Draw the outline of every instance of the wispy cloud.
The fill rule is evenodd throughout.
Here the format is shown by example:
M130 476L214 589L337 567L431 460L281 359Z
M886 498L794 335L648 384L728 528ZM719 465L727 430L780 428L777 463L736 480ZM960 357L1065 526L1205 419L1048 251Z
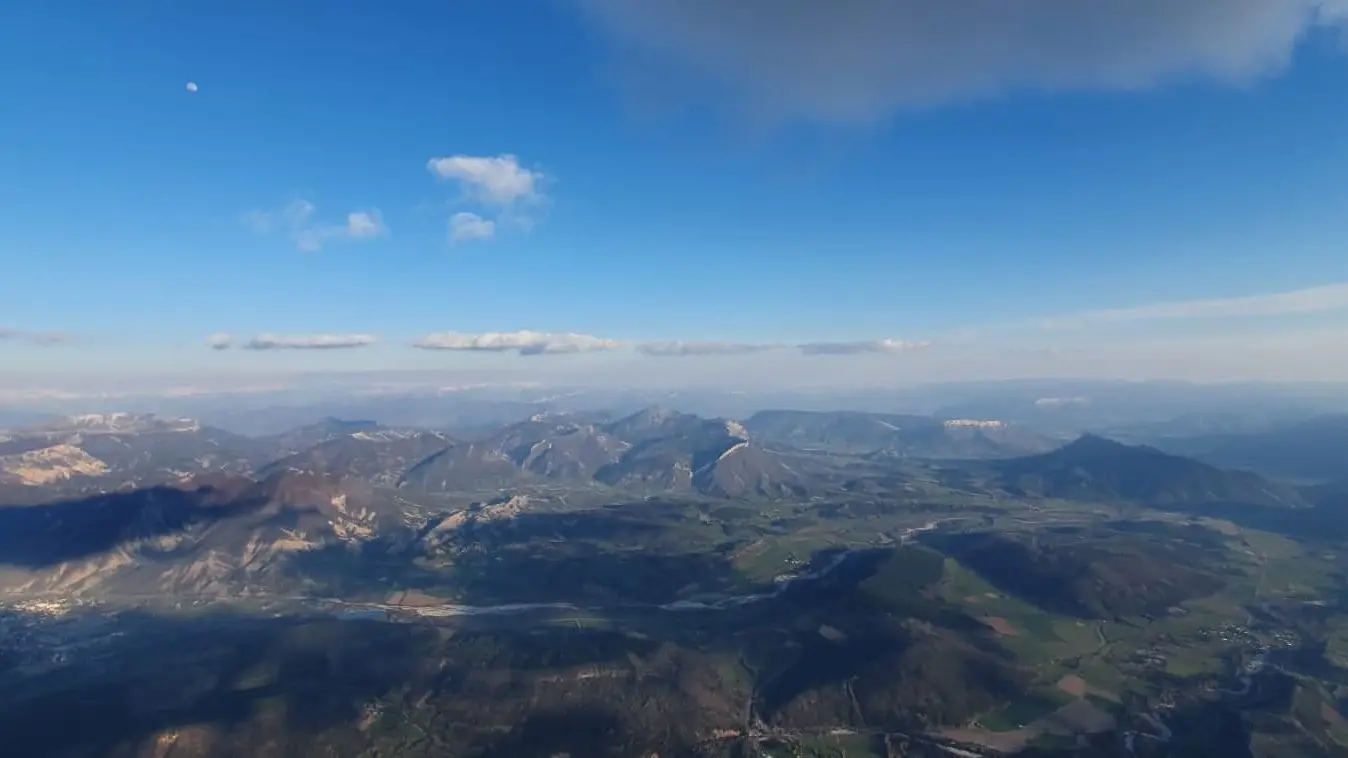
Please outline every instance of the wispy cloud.
M53 346L67 344L75 341L75 335L63 332L33 332L9 328L0 328L0 341L20 342L40 346Z
M1266 317L1305 314L1348 309L1348 283L1338 283L1286 292L1263 294L1231 298L1176 301L1149 304L1127 308L1097 310L1041 320L1040 325L1051 328L1169 319L1213 319L1247 317Z
M280 350L312 350L345 349L364 347L376 343L378 338L367 334L336 334L290 335L260 334L239 345L244 349L257 351ZM208 339L208 344L211 348L219 350L228 349L234 345L234 340L229 335L217 334Z
M388 231L382 220L382 216L378 210L352 212L348 214L345 233L353 239L366 239L380 236Z
M928 342L918 342L891 339L837 342L818 342L799 345L802 354L819 356L828 355L889 354L906 352L930 346Z
M328 223L315 221L316 206L307 200L298 199L275 211L250 211L244 215L244 223L257 234L282 233L289 237L300 251L315 252L334 241L372 239L389 233L380 212L376 209L348 213L344 223Z
M27 340L33 344L44 346L51 346L69 344L76 341L76 336L68 333L54 332L38 333L27 335Z
M458 212L451 216L449 222L450 238L451 242L457 242L492 239L495 235L496 223L471 212Z
M538 201L544 196L541 188L544 178L543 173L522 167L515 155L504 154L495 156L479 156L459 155L431 158L426 166L430 172L439 178L457 182L470 200L486 205L507 206L521 202Z
M232 335L225 333L216 333L208 337L206 341L208 346L214 350L226 350L232 347L234 343Z
M635 349L645 355L659 357L721 356L746 355L781 348L783 345L763 343L699 342L670 341L666 342L648 342L638 344Z
M413 347L428 350L483 352L517 352L521 355L547 355L610 351L620 349L624 346L621 342L585 334L524 331L471 334L452 332L431 334L413 343Z
M1308 28L1348 24L1348 5L1342 0L932 0L735 0L581 0L580 7L619 43L617 50L638 52L637 61L681 69L700 79L696 96L721 97L761 118L867 124L906 109L968 101L1010 91L1133 91L1193 77L1239 83L1284 70ZM668 93L666 71L655 70L645 89Z
M244 214L243 221L254 232L260 234L268 234L276 232L292 232L303 229L309 226L316 208L312 203L303 199L296 199L275 210L251 210Z

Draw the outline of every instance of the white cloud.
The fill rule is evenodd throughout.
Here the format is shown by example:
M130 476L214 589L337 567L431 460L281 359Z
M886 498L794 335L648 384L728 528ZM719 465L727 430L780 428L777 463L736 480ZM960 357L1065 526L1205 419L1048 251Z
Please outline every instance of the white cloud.
M503 154L489 157L460 155L432 158L427 165L428 169L439 178L457 181L470 199L483 204L497 206L508 206L516 203L542 199L541 185L544 178L543 174L521 167L515 155Z
M379 236L386 232L380 212L376 210L368 211L353 212L349 214L345 231L346 235L355 239L366 239Z
M637 344L636 350L645 355L659 357L716 356L744 355L766 351L781 347L780 345L760 343L694 342L670 341L668 342L652 342Z
M277 211L264 211L256 210L246 213L243 218L245 225L258 234L284 233L293 241L298 249L305 252L315 252L331 241L371 239L386 234L388 230L378 209L348 213L345 224L320 223L314 220L316 206L307 200L296 199Z
M362 347L374 344L377 340L374 336L363 334L325 334L294 336L285 336L270 334L263 334L252 338L242 346L246 349L254 350L305 349L341 349Z
M915 342L891 339L879 339L881 340L842 342L820 342L803 344L798 346L802 353L809 355L896 354L926 347L930 344L926 342Z
M1338 283L1292 291L1231 298L1164 302L1126 308L1091 311L1064 317L1045 319L1040 323L1047 327L1062 327L1095 323L1112 323L1167 319L1227 318L1240 317L1264 317L1303 314L1348 309L1348 283Z
M887 339L855 342L828 342L793 345L777 343L743 343L708 341L666 341L628 342L582 334L523 331L474 334L453 332L431 334L411 344L415 347L430 350L495 352L516 351L523 355L552 354L628 350L650 357L743 356L769 351L794 348L806 355L896 354L924 347L929 343Z
M583 9L629 53L688 72L710 86L697 89L729 95L760 117L840 123L867 123L904 109L968 101L1011 91L1120 91L1144 89L1174 80L1198 78L1240 83L1285 69L1298 42L1310 28L1348 23L1348 3L1343 0L837 0L581 0Z
M530 214L540 209L547 199L541 188L547 177L540 172L522 167L515 155L503 154L495 156L475 156L461 155L431 158L427 164L428 170L439 178L456 182L463 192L462 202L490 210L495 218L488 218L476 212L461 211L452 215L449 221L451 243L494 238L499 229L509 228L528 233L536 222Z
M617 350L624 346L622 342L583 334L516 331L518 332L470 334L451 332L431 334L413 343L414 347L430 350L492 352L516 351L521 355L563 354Z
M225 350L231 348L234 342L233 338L230 334L224 333L211 334L207 339L207 345L214 350Z
M475 213L467 212L457 212L449 219L450 238L451 242L455 242L490 239L494 237L496 225L494 221L483 218Z

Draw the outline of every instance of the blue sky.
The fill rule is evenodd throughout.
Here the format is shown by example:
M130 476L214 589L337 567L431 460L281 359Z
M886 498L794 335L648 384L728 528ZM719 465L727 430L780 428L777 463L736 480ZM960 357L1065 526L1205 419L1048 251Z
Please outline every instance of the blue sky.
M926 14L917 0L854 0L852 4L745 0L738 15L712 0L533 0L322 3L17 0L0 7L0 148L0 374L494 367L530 373L614 370L659 377L728 371L928 379L1052 373L1232 378L1348 378L1348 254L1348 57L1343 46L1348 9L1340 0L1195 0L1191 3L961 0Z

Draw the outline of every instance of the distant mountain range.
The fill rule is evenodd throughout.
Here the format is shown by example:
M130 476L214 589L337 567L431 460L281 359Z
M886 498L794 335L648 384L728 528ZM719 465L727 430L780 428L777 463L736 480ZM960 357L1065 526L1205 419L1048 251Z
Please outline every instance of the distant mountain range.
M370 426L357 431L327 437L259 468L258 475L264 477L289 471L338 476L389 487L398 485L405 471L423 461L451 448L456 443L447 436L434 431L381 428Z
M76 417L0 435L0 493L10 502L21 503L183 482L203 474L217 473L266 479L285 473L328 477L425 494L492 492L528 485L560 485L618 489L641 493L680 492L739 499L808 498L836 493L856 476L847 466L888 473L885 480L902 481L906 465L932 465L979 475L985 484L1015 495L1158 505L1224 503L1293 506L1305 504L1306 497L1296 488L1148 447L1134 447L1089 434L1065 445L1003 422L844 412L767 411L740 423L652 407L616 419L600 414L547 413L460 439L436 430L387 427L372 422L329 419L280 434L249 438L186 420L122 414ZM1318 442L1328 445L1339 427L1325 421ZM1284 435L1248 442L1249 446L1276 445ZM1326 468L1336 452L1325 452Z
M297 453L328 441L347 438L360 433L374 431L384 428L377 422L365 420L346 420L334 417L326 417L316 422L270 435L263 435L257 438L265 444L272 446L277 454Z
M585 482L653 491L694 491L709 495L733 497L771 497L805 493L807 481L792 470L781 454L767 451L750 441L747 431L735 421L709 419L653 407L608 423L593 423L585 417L543 416L509 426L486 438L453 444L409 467L400 485L424 492L506 486L513 483L547 480Z
M1160 438L1153 442L1156 446L1169 452L1196 458L1218 466L1254 471L1266 476L1300 482L1321 482L1348 478L1348 414L1331 414L1254 430L1197 436Z
M272 457L275 451L268 443L203 425L193 420L121 413L79 416L13 431L0 436L0 485L46 486L70 494L93 492L174 481L200 473L215 472L247 474Z
M1289 507L1306 505L1306 500L1296 488L1268 481L1253 473L1222 470L1208 464L1142 446L1131 446L1093 435L1087 435L1052 452L994 463L991 467L997 485L1012 494L1098 502L1127 502L1159 506L1217 504L1238 504Z
M649 491L685 491L725 497L779 497L806 494L811 483L791 467L789 453L761 448L740 423L651 408L613 420L597 414L543 414L461 440L436 430L387 427L371 422L329 419L279 434L249 438L187 420L120 414L82 417L16 430L0 436L0 492L25 492L73 496L178 482L209 472L265 477L287 472L350 478L370 484L430 493L501 489L524 484L549 482L630 488Z
M881 452L897 456L930 459L964 459L1005 458L1049 450L1061 443L1022 427L997 420L969 419L945 419L926 416L853 412L846 411L822 412L775 410L753 414L744 425L755 438L767 443L805 449L858 453Z
M490 439L463 443L436 432L363 427L270 463L251 476L217 473L192 475L174 483L0 509L0 592L228 595L250 589L271 592L379 592L387 577L416 574L419 559L435 560L447 549L472 549L473 539L455 548L454 533L496 521L513 522L538 507L525 494L486 499L464 510L439 503L437 495L467 485L550 483L572 487L607 486L643 492L702 493L705 497L750 499L848 496L799 471L794 458L750 442L740 424L651 409L606 424L577 424L555 416L508 426ZM953 463L983 485L1015 497L1140 504L1165 509L1242 507L1270 514L1317 511L1332 517L1336 508L1313 509L1301 491L1248 473L1224 471L1200 462L1088 435L1051 452L1017 459ZM1157 598L1144 601L1090 595L1085 584L1078 612L1099 615L1173 603L1168 577L1145 578ZM1026 560L1024 547L989 543L946 545L964 560L998 565ZM1195 592L1208 591L1211 582L1197 575L1183 579ZM1062 556L1077 556L1066 539Z
M386 578L420 571L418 562L473 547L453 540L458 530L527 517L536 507L528 495L487 498L464 511L436 500L446 493L537 484L564 487L612 487L614 493L697 493L706 497L760 500L851 497L831 479L805 472L808 454L761 446L743 424L652 408L606 423L551 415L504 427L488 438L463 442L438 432L332 422L281 438L239 438L185 422L149 419L49 427L6 438L8 462L42 452L71 481L119 483L128 477L121 464L142 472L160 472L186 459L190 452L229 450L238 465L267 451L283 452L301 440L321 440L242 475L223 471L176 476L171 483L71 496L71 490L34 483L12 485L15 476L35 477L32 469L7 469L12 484L0 489L10 507L0 507L0 592L226 595L249 591L378 595ZM1295 517L1298 530L1341 523L1340 488L1300 489L1151 449L1088 435L1050 452L1010 459L944 462L986 492L1000 491L1012 497L1047 498L1184 510L1198 507L1268 523ZM1188 590L1171 589L1172 576L1143 577L1156 597L1142 601L1116 596L1103 580L1083 587L1076 611L1086 614L1133 613L1175 601L1184 592L1204 592L1217 585L1197 574L1181 578ZM973 543L948 546L962 559L994 566L1028 560L1023 546ZM122 458L95 459L108 450L130 451ZM15 492L37 493L30 499L7 499ZM1062 556L1077 556L1067 542Z

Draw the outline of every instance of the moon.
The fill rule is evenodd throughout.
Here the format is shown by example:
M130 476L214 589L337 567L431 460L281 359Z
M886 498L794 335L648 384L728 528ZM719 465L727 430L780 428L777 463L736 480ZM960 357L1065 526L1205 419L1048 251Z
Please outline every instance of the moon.
M190 93L196 93L199 88L196 82L189 81L186 85L186 90Z

